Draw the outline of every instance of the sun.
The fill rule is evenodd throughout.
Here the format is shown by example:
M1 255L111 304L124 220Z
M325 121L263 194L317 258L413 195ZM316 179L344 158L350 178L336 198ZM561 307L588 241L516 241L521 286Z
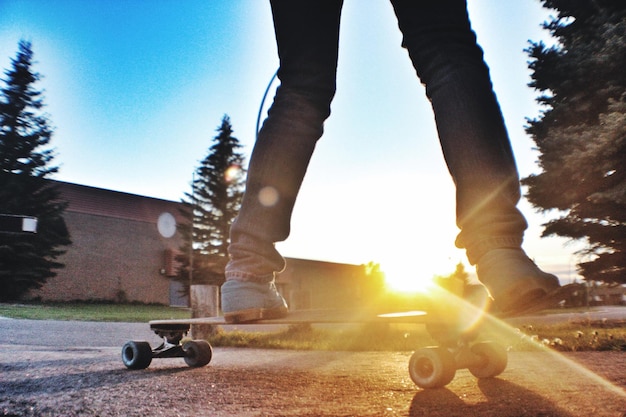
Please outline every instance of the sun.
M393 291L411 293L415 292L426 293L431 292L435 285L433 279L436 276L446 276L451 274L455 271L457 262L456 263L450 257L442 259L427 259L398 262L399 260L382 263L380 267L385 276L385 280L389 289Z
M390 290L400 292L412 293L416 292L425 293L429 292L433 285L432 274L420 274L413 268L399 265L394 263L387 265L385 264L381 265L381 269L385 276L385 280L387 285Z

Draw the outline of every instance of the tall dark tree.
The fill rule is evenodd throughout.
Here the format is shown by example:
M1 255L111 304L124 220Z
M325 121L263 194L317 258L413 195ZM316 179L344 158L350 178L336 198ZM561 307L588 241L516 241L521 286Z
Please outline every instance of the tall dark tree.
M33 87L40 78L39 74L32 70L33 54L30 42L20 41L16 58L12 59L11 69L5 71L4 87L0 91L0 214L33 216L38 219L37 233L28 235L0 233L0 300L16 300L29 290L41 287L46 280L56 275L55 270L64 266L56 259L65 252L63 247L71 243L62 215L66 205L59 198L59 194L47 177L58 171L58 167L51 165L55 152L48 146L52 137L52 132L47 115L41 111L44 107L42 93Z
M556 210L560 216L546 223L543 235L555 235L576 239L584 239L587 243L579 270L586 280L610 282L626 282L626 72L626 2L611 0L542 0L543 6L556 11L556 17L543 25L557 41L555 46L547 46L541 42L531 44L527 51L531 59L528 65L532 71L532 86L541 93L537 101L545 107L538 117L529 121L527 132L532 136L540 153L539 162L542 172L524 179L530 202L544 211Z
M245 185L244 157L240 151L241 146L237 138L232 136L233 131L229 117L225 115L209 149L207 155L196 170L192 184L193 193L187 193L183 203L186 207L183 213L190 221L179 226L184 241L179 258L181 265L177 279L188 284L191 280L195 284L221 285L224 281L224 269L227 259L230 226L238 213Z

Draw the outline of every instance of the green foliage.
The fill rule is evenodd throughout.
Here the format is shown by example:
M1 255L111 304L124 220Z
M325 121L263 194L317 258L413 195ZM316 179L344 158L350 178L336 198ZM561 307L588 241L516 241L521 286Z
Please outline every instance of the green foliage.
M543 236L553 235L586 240L588 244L583 252L586 261L579 264L580 271L586 280L626 283L626 171L624 163L626 152L626 78L623 73L626 66L626 2L607 0L592 1L543 0L544 7L557 10L557 16L543 25L558 41L556 45L547 47L543 42L532 43L527 51L531 59L529 66L532 71L532 86L541 93L537 100L545 106L539 117L530 120L527 129L540 151L539 164L543 172L523 179L523 184L528 185L528 200L543 211L555 210L560 216L546 223Z
M230 226L238 213L244 189L245 173L243 168L244 158L239 151L241 146L237 138L232 136L233 131L228 115L224 117L207 155L196 170L192 186L193 193L187 193L183 203L186 208L182 213L189 221L178 227L185 242L181 248L181 255L177 258L181 263L177 279L186 284L190 283L190 269L193 284L202 284L221 285L224 281L224 269L227 259ZM193 254L190 260L191 246L193 241Z
M363 277L366 279L359 283L359 288L361 292L361 297L365 300L374 300L381 297L381 295L386 291L386 275L381 269L380 264L371 261L368 263L363 265L364 271Z
M29 290L41 287L47 279L56 276L54 270L64 266L56 260L64 251L62 247L71 244L69 234L62 216L66 204L59 200L59 193L47 177L58 171L58 167L50 165L54 156L53 150L47 147L53 134L47 117L42 111L43 105L42 94L32 86L41 77L32 70L33 54L30 42L20 41L17 57L12 60L12 69L5 71L4 87L0 91L0 214L26 215L38 218L38 232L32 235L0 233L0 300L16 300Z

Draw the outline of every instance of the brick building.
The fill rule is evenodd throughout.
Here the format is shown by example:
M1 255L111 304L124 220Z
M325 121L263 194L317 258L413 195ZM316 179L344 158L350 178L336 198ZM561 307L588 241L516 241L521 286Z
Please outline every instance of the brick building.
M179 284L165 276L173 274L173 252L179 248L181 241L173 223L183 221L180 213L181 203L58 181L54 181L61 194L61 198L69 203L64 216L72 241L66 253L59 259L66 267L57 271L57 276L48 280L42 288L31 292L30 296L46 301L92 300L132 301L176 305L186 305L187 301L179 296Z

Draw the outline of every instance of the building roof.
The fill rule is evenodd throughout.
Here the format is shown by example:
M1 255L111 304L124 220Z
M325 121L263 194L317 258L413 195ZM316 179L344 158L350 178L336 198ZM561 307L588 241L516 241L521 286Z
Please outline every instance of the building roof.
M53 180L61 195L61 199L69 203L66 211L123 219L153 223L156 223L160 215L165 212L169 212L179 221L183 220L179 210L183 208L183 203L105 189Z

